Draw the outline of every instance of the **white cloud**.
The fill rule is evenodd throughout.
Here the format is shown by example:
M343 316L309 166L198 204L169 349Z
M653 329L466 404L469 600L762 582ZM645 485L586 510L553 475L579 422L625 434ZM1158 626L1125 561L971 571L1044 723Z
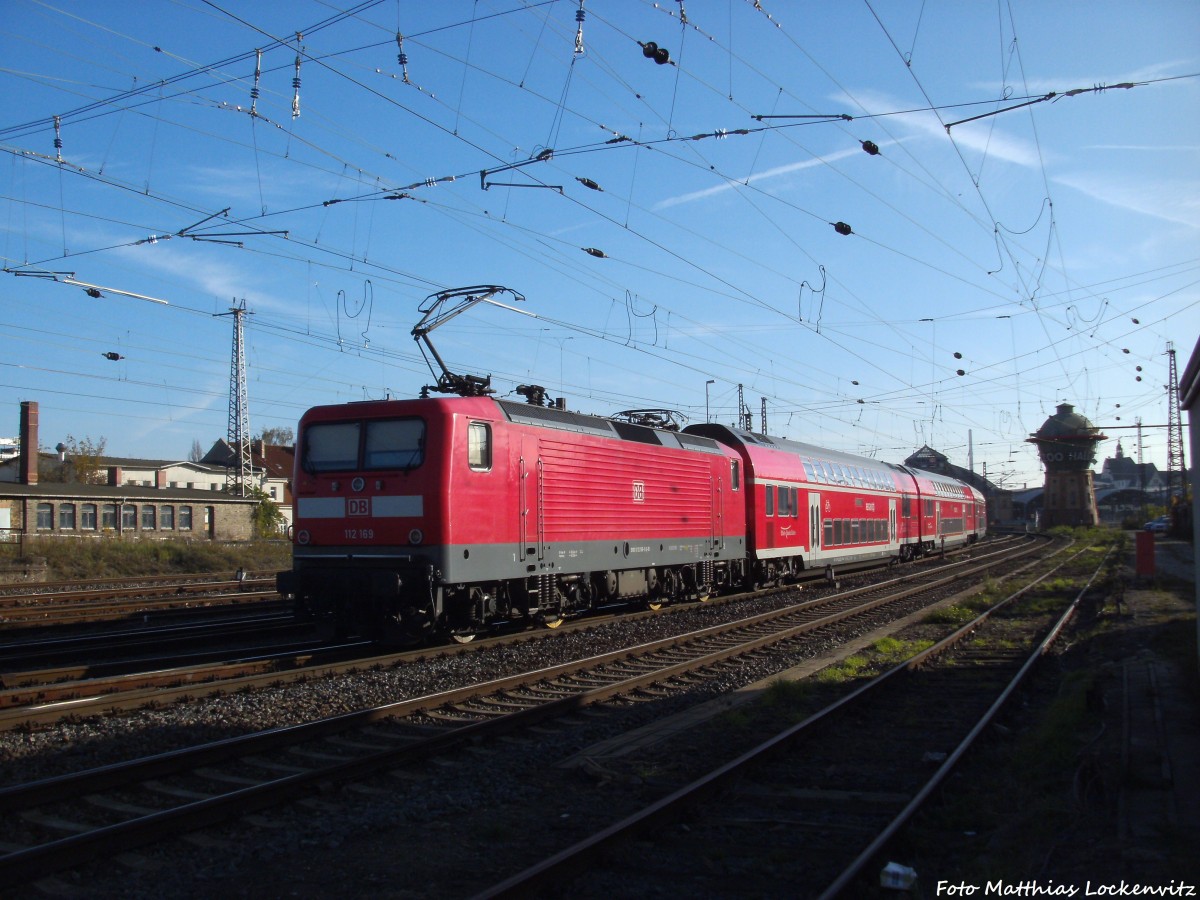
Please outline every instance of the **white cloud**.
M723 184L659 201L652 209L659 210L692 202L714 196L750 183L755 184L784 176L802 170L822 165L854 155L861 155L861 148L855 148L842 150L826 156L806 160L781 166L752 175L742 181L727 181Z
M1055 177L1055 182L1078 191L1093 199L1118 208L1194 228L1200 228L1200 186L1195 183L1180 183L1168 180L1152 181L1134 181L1127 175L1117 179L1109 175L1092 175L1081 173Z

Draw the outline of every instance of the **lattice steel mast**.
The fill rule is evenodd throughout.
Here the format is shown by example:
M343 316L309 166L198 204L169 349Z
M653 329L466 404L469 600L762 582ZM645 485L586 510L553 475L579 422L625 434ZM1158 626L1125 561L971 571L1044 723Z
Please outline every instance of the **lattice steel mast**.
M243 318L247 313L246 302L243 298L238 305L230 308L229 312L216 315L232 315L234 319L233 342L231 359L227 442L235 454L235 459L226 469L226 492L245 498L248 486L252 485L253 472L251 450L244 340Z
M1186 503L1189 494L1183 444L1181 415L1178 398L1178 380L1175 349L1172 342L1166 342L1169 368L1167 389L1168 397L1168 473L1170 502Z

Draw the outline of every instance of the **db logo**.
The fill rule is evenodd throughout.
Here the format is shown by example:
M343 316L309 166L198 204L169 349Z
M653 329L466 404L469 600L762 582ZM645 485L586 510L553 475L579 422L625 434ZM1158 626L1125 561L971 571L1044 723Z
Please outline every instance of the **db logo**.
M370 516L370 498L352 498L348 500L348 516Z
M643 481L632 481L633 493L632 498L634 503L643 503L645 500L645 486Z

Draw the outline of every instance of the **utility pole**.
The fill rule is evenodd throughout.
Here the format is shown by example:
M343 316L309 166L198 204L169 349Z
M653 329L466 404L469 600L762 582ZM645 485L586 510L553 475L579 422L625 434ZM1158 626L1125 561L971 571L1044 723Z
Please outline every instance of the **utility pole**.
M767 400L765 396L760 398L761 400L761 433L765 435L768 434L767 417Z
M230 308L229 312L215 315L232 315L234 319L233 341L231 359L227 442L236 455L236 461L226 469L226 492L244 498L253 476L250 436L244 340L243 317L247 314L246 302L243 298L238 305Z

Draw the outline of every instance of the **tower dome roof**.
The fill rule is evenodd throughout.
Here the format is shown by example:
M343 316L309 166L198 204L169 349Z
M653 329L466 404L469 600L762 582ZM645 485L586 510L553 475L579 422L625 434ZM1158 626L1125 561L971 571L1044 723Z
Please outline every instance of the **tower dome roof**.
M1044 440L1067 439L1077 439L1081 438L1097 440L1103 439L1098 430L1084 415L1075 412L1073 404L1063 403L1057 406L1056 413L1045 421L1034 437Z

